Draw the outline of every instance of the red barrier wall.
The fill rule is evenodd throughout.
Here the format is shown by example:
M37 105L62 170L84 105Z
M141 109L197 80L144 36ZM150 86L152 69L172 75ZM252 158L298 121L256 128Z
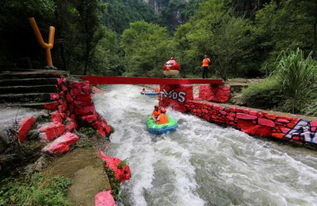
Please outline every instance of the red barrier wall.
M177 101L169 96L165 95L161 100L161 105L165 107L171 105L176 110L183 112L187 112L211 122L236 128L250 135L255 135L263 137L270 137L298 143L312 144L317 145L317 121L307 121L299 118L277 115L265 112L258 111L250 109L244 109L232 106L233 107L224 107L218 104L214 103L191 100L190 97L183 102ZM164 86L165 94L169 94L175 92L179 93L184 92L190 92L190 85L185 87L180 85L180 86L176 88L172 86Z
M204 100L215 102L225 103L226 102L230 99L231 87L227 85L201 85L199 88L199 99Z
M161 85L160 87L160 91L163 92L160 99L160 105L164 107L165 107L169 106L178 111L184 112L186 111L185 104L188 100L193 100L193 86L191 85Z
M91 90L89 82L85 81L69 81L64 78L59 78L57 87L59 92L51 94L51 100L55 100L55 102L45 105L46 109L54 111L52 112L50 117L53 122L49 125L45 127L39 129L41 139L46 142L54 141L50 143L51 145L56 143L55 138L58 143L61 143L59 137L66 132L71 132L78 127L77 126L81 124L86 126L89 125L96 129L97 133L104 137L109 136L111 132L111 127L107 123L95 110L93 102L91 98ZM68 146L59 151L65 152L69 150L68 144L66 141L65 145ZM55 151L47 149L47 152L55 153ZM75 141L71 141L71 145L75 143ZM49 146L45 148L50 148Z

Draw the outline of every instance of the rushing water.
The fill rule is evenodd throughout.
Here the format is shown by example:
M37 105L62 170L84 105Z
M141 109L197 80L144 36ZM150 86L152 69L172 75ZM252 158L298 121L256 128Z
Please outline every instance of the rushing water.
M98 112L115 128L115 132L111 135L112 148L107 151L108 155L116 156L122 159L127 159L132 172L132 179L122 185L122 195L125 205L143 206L147 205L164 206L175 205L179 206L224 205L317 205L317 152L306 149L292 147L254 138L234 129L220 127L195 117L177 112L169 109L168 113L179 121L179 127L176 132L162 135L154 135L147 132L145 122L147 115L151 113L154 105L158 103L156 99L138 94L141 87L125 85L107 86L107 93L103 95L98 95L94 99Z

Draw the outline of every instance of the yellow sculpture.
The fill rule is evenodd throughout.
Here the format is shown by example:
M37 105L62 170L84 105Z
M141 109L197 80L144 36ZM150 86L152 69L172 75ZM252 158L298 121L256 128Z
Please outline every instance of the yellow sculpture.
M55 27L51 26L49 28L49 34L48 43L45 43L42 36L40 31L34 18L35 17L32 17L28 19L34 32L37 39L42 48L46 49L45 50L46 55L46 59L47 67L51 68L55 68L53 65L52 61L51 52L52 47L53 49L54 43Z

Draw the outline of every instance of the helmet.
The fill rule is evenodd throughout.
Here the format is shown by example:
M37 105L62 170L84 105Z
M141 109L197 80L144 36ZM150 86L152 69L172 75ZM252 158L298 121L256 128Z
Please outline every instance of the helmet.
M161 112L164 113L166 112L166 109L165 108L161 108Z

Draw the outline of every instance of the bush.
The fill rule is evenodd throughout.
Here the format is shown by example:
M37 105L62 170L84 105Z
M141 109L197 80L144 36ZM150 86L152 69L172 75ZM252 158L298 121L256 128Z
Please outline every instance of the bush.
M283 102L283 96L280 91L280 86L277 78L271 77L257 83L251 85L247 88L242 91L243 97L242 95L243 101L247 106L265 109L277 107L282 100Z
M298 112L305 113L305 105L309 104L312 100L315 93L316 95L317 69L317 64L315 60L311 56L311 54L306 58L301 50L297 49L296 51L286 52L282 52L278 60L276 75L281 85L281 91L285 97L286 101L281 106L281 110L289 112Z
M252 85L244 90L243 91L243 99L246 105L266 109L276 108L281 111L296 113L317 114L317 108L312 106L317 104L317 63L310 55L306 58L301 50L297 49L296 51L285 51L278 57L275 70L270 77L259 83Z
M17 179L9 178L6 179L1 182L0 197L0 205L18 205L31 206L35 205L56 206L65 206L70 204L66 198L67 190L71 183L70 179L62 177L45 177L40 173L34 173L34 174L23 177Z

